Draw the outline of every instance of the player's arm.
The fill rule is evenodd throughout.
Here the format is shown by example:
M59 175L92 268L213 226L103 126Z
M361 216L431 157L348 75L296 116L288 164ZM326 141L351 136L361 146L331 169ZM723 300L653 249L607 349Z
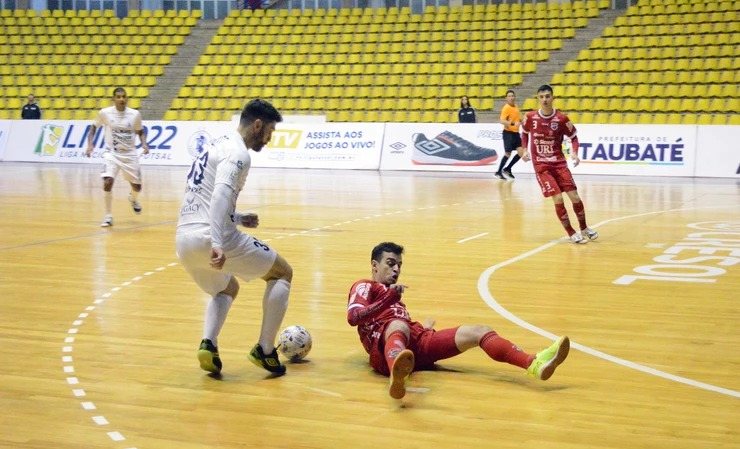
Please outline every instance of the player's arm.
M352 326L358 326L372 319L391 305L396 303L401 299L403 288L395 288L393 287L380 289L378 288L372 288L374 283L368 282L357 282L352 288L349 295L347 321Z
M134 123L134 126L139 137L142 146L143 154L148 154L150 149L147 140L147 133L144 127L143 128L141 115L142 114L138 113Z
M216 269L221 269L226 261L226 257L223 250L223 239L226 234L228 224L232 219L232 212L235 206L234 202L236 197L233 188L227 184L223 183L217 183L214 188L211 200L210 215L211 243L211 266Z
M521 122L521 130L520 134L521 136L522 146L516 149L522 160L526 162L530 161L531 159L528 148L529 138L529 124L527 120L527 116L525 115Z
M578 155L578 151L579 143L575 126L567 119L566 126L567 132L567 136L571 141L571 160L573 161L574 167L578 166L580 163L580 159Z
M98 115L93 123L90 127L88 135L88 147L86 151L86 157L90 157L93 151L94 147L94 141L96 133L99 127L103 125L102 110Z
M249 162L240 158L238 153L232 153L217 164L214 189L211 198L211 204L209 213L211 237L211 266L217 269L222 268L226 260L223 250L224 238L236 228L234 214L238 192L237 184L240 177L246 176L244 171Z

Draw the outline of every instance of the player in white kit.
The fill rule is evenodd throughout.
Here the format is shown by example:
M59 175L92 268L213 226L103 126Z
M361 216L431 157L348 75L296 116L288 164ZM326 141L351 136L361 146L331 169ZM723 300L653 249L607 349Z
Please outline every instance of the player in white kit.
M102 157L104 161L102 172L105 207L106 215L100 227L109 227L113 225L112 208L112 190L115 178L119 171L123 171L123 176L131 185L131 191L128 198L135 213L140 215L142 208L138 201L138 196L142 186L141 173L136 146L136 135L138 135L142 146L143 154L149 154L149 147L146 141L146 132L143 127L141 115L138 110L127 107L128 98L125 89L119 87L114 89L113 96L114 106L107 107L100 110L89 132L86 156L90 157L94 148L94 140L97 129L104 125L104 147Z
M257 98L247 103L242 112L238 128L232 132L202 144L190 170L179 217L176 239L177 253L182 265L201 289L212 297L206 309L203 337L197 355L202 369L217 375L222 371L222 363L218 351L218 336L231 306L239 291L238 277L245 281L261 278L266 281L263 303L262 325L259 341L247 356L253 363L276 375L283 375L287 369L279 360L275 345L275 340L287 308L292 278L292 267L274 249L250 235L237 230L237 225L255 229L260 224L256 213L241 214L235 210L238 195L244 186L251 163L249 150L259 152L270 140L277 122L283 121L280 113L268 102Z

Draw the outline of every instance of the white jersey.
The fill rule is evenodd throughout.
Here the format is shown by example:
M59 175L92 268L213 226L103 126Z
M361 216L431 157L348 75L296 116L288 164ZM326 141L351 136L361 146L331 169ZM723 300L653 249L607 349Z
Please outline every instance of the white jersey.
M217 184L225 184L229 187L232 193L230 198L229 211L232 215L232 219L223 224L222 239L224 243L229 241L239 234L233 216L238 195L243 188L251 165L251 159L249 151L240 135L235 131L204 144L201 151L193 163L188 176L184 199L181 206L178 224L178 231L210 230L211 217L210 212L213 200L212 195Z
M126 107L124 111L118 111L114 105L100 110L98 115L94 123L96 127L104 126L104 145L105 151L111 151L118 154L132 154L136 153L136 135L138 131L142 130L142 120L141 115L138 110Z

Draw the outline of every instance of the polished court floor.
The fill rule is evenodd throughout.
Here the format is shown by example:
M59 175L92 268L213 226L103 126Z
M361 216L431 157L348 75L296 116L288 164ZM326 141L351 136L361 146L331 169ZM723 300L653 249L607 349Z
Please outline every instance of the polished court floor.
M114 188L114 228L102 230L103 202L98 167L0 163L0 342L3 364L0 374L0 448L168 449L173 448L573 448L641 448L704 449L740 447L740 195L737 179L593 177L575 175L590 223L602 237L582 247L565 242L550 200L542 198L535 180L526 174L506 183L483 174L253 169L239 200L240 209L257 211L262 225L253 234L277 249L296 271L285 325L300 324L312 333L315 345L306 363L288 365L288 375L271 380L245 359L259 332L263 281L244 284L219 340L225 375L218 381L199 370L195 354L200 338L205 299L176 261L173 235L187 168L145 168L143 215L134 215L126 201L127 187L120 178ZM406 399L396 402L387 395L387 379L372 373L356 333L346 322L347 291L353 282L370 274L370 249L386 239L406 246L402 281L410 286L404 298L413 319L435 318L439 329L464 324L487 324L525 350L536 353L559 335L569 335L574 346L568 359L547 383L530 379L518 368L493 362L478 349L439 363L437 370L412 374Z

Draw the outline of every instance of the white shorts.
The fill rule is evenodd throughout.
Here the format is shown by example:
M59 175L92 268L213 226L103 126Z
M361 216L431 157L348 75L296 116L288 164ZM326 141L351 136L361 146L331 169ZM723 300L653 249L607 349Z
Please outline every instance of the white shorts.
M212 296L226 289L233 275L247 282L265 276L272 267L277 257L277 252L269 246L249 235L240 232L237 237L224 247L226 258L225 263L221 270L217 270L210 266L211 237L202 231L178 232L176 236L177 255L185 269L201 289Z
M105 151L102 156L104 162L101 174L102 178L110 177L114 179L121 170L125 179L132 184L141 184L141 172L137 153L123 155L110 151Z

